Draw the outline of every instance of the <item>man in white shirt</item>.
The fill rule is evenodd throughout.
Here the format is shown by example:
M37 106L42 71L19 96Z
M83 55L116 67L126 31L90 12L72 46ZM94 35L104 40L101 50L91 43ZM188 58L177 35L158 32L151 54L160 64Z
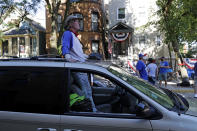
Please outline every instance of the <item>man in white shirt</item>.
M77 37L78 34L77 33L80 28L79 23L78 17L73 15L69 15L66 19L65 23L66 25L66 29L67 29L64 33L62 37L62 54L68 62L84 62L87 60L88 56L83 52L82 45ZM89 82L87 73L77 72L72 72L72 75L75 81L80 87L81 90L85 97L91 101L92 107L92 111L95 112L97 111L95 104L93 100L92 94L92 90Z
M151 84L155 85L156 78L157 74L157 69L158 71L157 66L155 63L155 60L151 58L150 58L148 59L149 63L146 68L148 75L148 80Z
M71 62L77 61L81 62L85 62L85 60L89 57L83 52L82 47L82 45L79 40L77 36L79 35L77 33L80 28L79 23L78 17L73 15L71 15L67 17L66 22L66 26L67 30L64 33L62 37L62 54L66 59L67 60Z

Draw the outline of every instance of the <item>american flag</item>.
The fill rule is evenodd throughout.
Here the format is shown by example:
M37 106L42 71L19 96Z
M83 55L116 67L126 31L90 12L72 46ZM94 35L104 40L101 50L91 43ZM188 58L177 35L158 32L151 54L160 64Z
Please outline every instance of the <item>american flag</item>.
M188 66L187 67L187 68L192 69L194 68L194 64L197 62L197 59L191 58L184 58L184 65Z

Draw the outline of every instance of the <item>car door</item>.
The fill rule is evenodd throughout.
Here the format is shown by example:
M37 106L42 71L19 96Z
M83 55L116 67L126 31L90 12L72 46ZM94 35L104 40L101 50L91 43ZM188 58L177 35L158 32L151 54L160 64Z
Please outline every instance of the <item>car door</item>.
M119 98L114 98L117 96L110 96L110 95L118 93L119 88L123 88L122 87L116 84L115 80L109 83L114 83L114 85L109 87L108 86L100 88L100 90L99 91L99 87L93 91L93 95L94 99L102 99L102 96L108 100L94 100L98 102L99 103L95 103L97 109L102 109L95 112L87 112L73 111L68 107L70 110L61 114L61 131L107 131L111 130L116 131L125 131L129 130L138 131L152 131L152 128L149 120L142 118L138 117L137 115L133 113L123 112L120 105L119 104L120 101L114 104L111 99L111 104L109 101L111 98L117 99ZM95 72L91 72L89 69L87 73L84 69L83 72L84 73L96 75L94 74L99 75L103 78L107 79L110 81L110 77L106 75L101 73L97 74ZM77 72L81 73L82 72L76 70L72 71L71 69L71 73L73 72ZM116 106L121 109L119 110L115 110ZM115 93L111 93L114 91L112 90L117 90L117 92ZM118 89L112 89L116 87L117 86L118 86ZM74 80L69 80L72 81ZM109 88L111 89L106 89ZM100 93L95 93L98 92ZM109 102L108 104L107 101Z
M44 114L30 113L18 112L14 112L0 111L0 130L3 131L60 131L59 123L60 119L60 115Z
M63 93L59 90L63 87L61 87L65 82L63 75L64 70L60 68L28 67L1 67L0 70L0 127L0 131L60 131L60 125L59 127L60 121L60 99Z

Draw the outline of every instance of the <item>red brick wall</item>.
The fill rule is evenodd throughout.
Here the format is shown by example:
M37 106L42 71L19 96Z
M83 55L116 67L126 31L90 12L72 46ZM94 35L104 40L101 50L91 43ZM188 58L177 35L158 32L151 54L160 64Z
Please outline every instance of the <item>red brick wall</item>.
M102 16L102 14L101 1L99 0L99 2L89 2L92 0L87 0L79 3L72 3L71 7L70 8L69 14L74 13L80 13L83 15L84 21L83 20L84 26L84 30L83 32L79 32L80 40L83 45L84 48L85 46L84 50L86 54L90 54L91 52L91 41L94 40L99 40L100 42L99 48L100 50L101 55L103 51L102 42L102 29L103 25L102 18L105 16ZM91 29L91 13L94 12L98 12L99 16L99 32L92 32ZM47 50L49 47L49 42L51 27L51 21L49 15L45 15L47 16L46 21L46 40ZM60 15L61 13L63 17L64 15L64 9L66 8L65 5L62 5L60 10L59 11Z

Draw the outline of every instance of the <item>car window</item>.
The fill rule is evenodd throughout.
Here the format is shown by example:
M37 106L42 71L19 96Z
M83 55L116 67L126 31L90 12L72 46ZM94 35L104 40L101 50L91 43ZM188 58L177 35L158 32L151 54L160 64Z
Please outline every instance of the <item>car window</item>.
M98 74L88 71L90 72L71 71L71 76L70 101L70 111L71 113L76 112L92 112L102 114L100 113L125 114L135 114L137 113L136 109L136 105L139 103L139 99L133 94L128 91L119 85L108 77L103 74ZM88 97L87 98L85 93L86 91L82 88L89 88L88 86L90 86L90 94L93 99L93 101L95 105L96 111L91 110L92 106L92 104ZM89 84L91 83L91 76L93 76L93 85ZM77 74L82 78L76 77L76 73ZM82 79L81 81L78 79ZM76 98L75 100L73 99Z
M63 83L63 72L61 69L53 68L49 68L17 67L13 68L11 67L1 67L0 70L0 110L3 111L27 112L34 113L50 113L55 114L59 113L59 104L60 88Z
M93 77L93 86L96 87L103 87L110 88L114 88L117 86L115 84L108 79L100 75L96 74L94 74Z
M157 102L163 106L168 109L172 109L174 106L173 102L170 98L165 92L160 89L149 84L149 83L134 76L122 69L116 66L111 66L108 68L108 72L109 71L121 79L125 81L143 93L148 96L152 99Z

